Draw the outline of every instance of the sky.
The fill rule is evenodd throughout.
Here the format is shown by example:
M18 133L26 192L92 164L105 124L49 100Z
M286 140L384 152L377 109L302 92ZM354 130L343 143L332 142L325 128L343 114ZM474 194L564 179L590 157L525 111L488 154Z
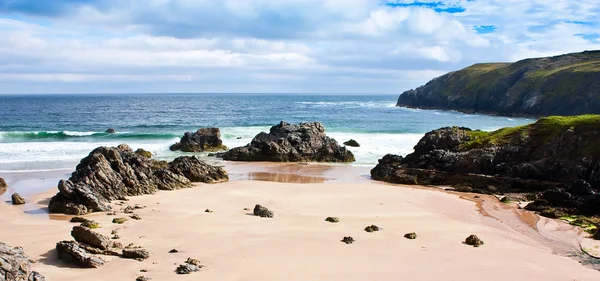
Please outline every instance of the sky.
M397 94L416 87L439 75L480 62L511 62L526 58L600 49L600 0L453 0L427 1L343 0L0 0L0 93L229 93Z

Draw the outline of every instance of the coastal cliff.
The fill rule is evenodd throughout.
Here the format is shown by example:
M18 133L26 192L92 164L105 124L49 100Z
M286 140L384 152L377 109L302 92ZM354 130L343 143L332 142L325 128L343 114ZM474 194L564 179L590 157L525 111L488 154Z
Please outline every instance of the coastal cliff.
M430 109L443 109L504 115L532 115L536 116L563 115L596 114L600 113L600 51L587 51L579 53L574 53L551 57L526 59L513 63L486 63L476 64L463 69L440 76L417 88L402 93L398 99L397 106Z

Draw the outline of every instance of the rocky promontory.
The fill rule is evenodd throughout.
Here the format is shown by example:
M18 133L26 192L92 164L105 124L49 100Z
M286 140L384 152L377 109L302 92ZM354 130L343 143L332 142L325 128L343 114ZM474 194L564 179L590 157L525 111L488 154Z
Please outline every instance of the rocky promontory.
M430 109L442 109L505 115L534 115L538 116L559 115L596 114L600 113L600 51L587 51L579 53L574 53L551 57L526 59L513 63L486 63L476 64L463 69L440 76L417 88L402 93L398 99L397 106Z
M526 192L535 194L537 199L529 208L538 211L549 208L559 213L591 215L600 215L600 115L583 115L570 117L545 117L530 125L502 129L492 132L475 131L467 128L448 127L428 132L416 145L413 153L403 157L395 155L385 155L371 172L372 179L403 184L436 185L449 185L460 191L487 193Z
M220 128L202 128L194 132L186 132L179 142L173 144L169 149L173 151L180 150L184 152L210 152L226 150L228 148L224 146L220 137Z
M28 256L21 247L12 247L4 243L0 242L0 280L5 280L9 281L11 280L43 281L47 280L42 275L35 271L31 271L31 261Z
M351 162L355 161L354 155L344 147L340 146L336 140L326 136L324 126L319 122L312 122L296 124L292 124L282 121L278 125L271 127L269 133L262 132L255 136L249 144L243 147L237 147L230 150L223 155L223 160L242 161L258 161L281 162Z
M111 210L108 204L111 200L123 199L127 196L132 196L148 194L152 194L159 190L172 190L191 187L193 182L199 182L214 183L228 180L228 175L222 168L212 166L192 156L180 157L171 162L153 160L133 151L129 146L123 144L116 147L100 147L95 149L86 157L82 159L68 180L61 180L58 185L59 192L51 200L49 204L50 212L79 215L94 212Z

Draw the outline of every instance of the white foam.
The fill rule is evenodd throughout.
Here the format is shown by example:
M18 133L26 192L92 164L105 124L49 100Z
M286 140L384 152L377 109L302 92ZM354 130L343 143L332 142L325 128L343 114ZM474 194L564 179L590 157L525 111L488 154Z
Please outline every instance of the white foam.
M361 107L372 108L380 108L395 107L396 103L392 101L347 101L329 102L319 101L321 102L304 101L302 102L294 102L297 104L301 104L306 105L317 108L322 107L334 107L357 108Z

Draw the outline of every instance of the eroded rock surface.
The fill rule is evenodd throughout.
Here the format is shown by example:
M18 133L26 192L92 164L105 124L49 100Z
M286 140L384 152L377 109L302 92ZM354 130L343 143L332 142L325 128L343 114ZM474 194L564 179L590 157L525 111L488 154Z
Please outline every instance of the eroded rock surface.
M28 256L21 247L13 247L1 242L0 243L0 280L15 281L45 281L46 279L39 273L31 270L31 262Z
M220 128L202 128L194 132L186 132L180 141L170 147L171 151L180 150L186 152L203 152L207 151L211 152L223 150L227 150L227 147L223 145L222 141L220 137Z

